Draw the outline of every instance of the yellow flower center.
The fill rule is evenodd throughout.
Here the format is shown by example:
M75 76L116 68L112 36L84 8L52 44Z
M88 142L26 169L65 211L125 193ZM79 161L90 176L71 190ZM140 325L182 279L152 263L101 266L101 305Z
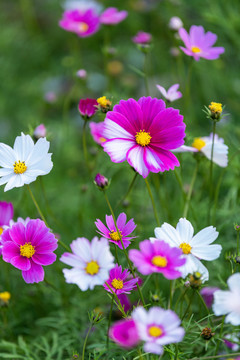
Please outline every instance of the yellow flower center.
M158 256L154 256L151 261L152 261L152 264L158 267L166 267L167 263L168 263L166 257Z
M1 236L4 230L1 226L0 229L0 236Z
M157 326L151 326L148 330L150 336L154 337L158 337L162 335L163 332L161 328Z
M222 113L222 105L221 103L211 102L212 103L208 106L211 111L211 112L216 113Z
M193 53L200 53L201 51L201 49L199 47L193 46L192 45L191 50Z
M82 33L84 33L88 31L89 27L89 25L88 24L84 22L80 22L79 25L79 31Z
M192 148L193 147L200 151L206 144L206 143L203 139L199 138L195 138L192 144Z
M96 261L92 261L88 263L87 264L87 265L85 269L86 273L92 275L94 275L98 273L99 271L99 266L97 262Z
M1 292L0 295L0 300L2 300L2 301L7 303L11 297L11 294L8 292Z
M135 136L137 144L138 144L144 147L145 146L149 145L151 138L152 138L149 132L145 132L145 130L140 130L140 132L137 132Z
M35 247L31 245L31 242L27 242L29 243L25 243L25 244L20 246L20 255L25 257L30 258L34 255L35 251Z
M120 239L119 235L117 231L112 230L109 234L110 238L114 241L120 241ZM119 231L120 235L122 235L122 233L123 232Z
M192 248L189 244L185 243L181 243L179 247L180 248L181 248L184 254L188 254L190 253Z
M97 102L100 106L105 107L111 105L111 101L110 100L105 97L107 96L103 96L99 98L98 97Z
M22 174L27 170L27 166L25 165L25 161L21 162L19 159L18 163L16 160L15 163L13 165L15 174Z
M116 279L116 278L112 280L111 285L116 289L122 289L123 287L123 281L120 279Z

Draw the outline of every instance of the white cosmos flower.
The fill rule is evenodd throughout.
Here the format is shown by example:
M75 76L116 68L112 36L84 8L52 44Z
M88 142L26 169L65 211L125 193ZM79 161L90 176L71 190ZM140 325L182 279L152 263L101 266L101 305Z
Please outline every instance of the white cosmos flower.
M213 139L213 135L212 133L207 137L203 137L195 138L193 144L192 142L192 146L187 146L183 145L180 147L174 150L171 151L176 152L200 152L204 154L210 161L211 159L211 154ZM213 158L213 162L220 166L221 167L226 167L228 164L228 146L224 144L224 140L221 138L219 138L217 134L215 134L214 141Z
M226 317L225 322L230 323L236 326L240 325L240 273L236 273L229 277L227 282L229 287L228 291L217 290L214 294L214 302L212 307L215 315L224 315L228 314Z
M149 238L153 243L156 239L163 240L173 247L181 248L183 252L183 257L187 260L185 264L178 269L182 272L182 277L185 278L188 274L192 274L195 272L199 272L202 276L202 282L208 280L209 276L207 268L201 263L201 259L210 261L218 258L222 249L221 245L209 245L216 240L219 234L213 226L210 226L203 229L194 236L194 230L190 222L184 218L181 218L178 223L176 229L168 223L165 223L160 227L154 229L156 238Z
M36 180L37 176L48 174L51 170L53 166L51 159L52 154L48 153L50 143L44 138L39 139L35 145L30 135L22 134L15 139L13 148L3 143L0 143L0 167L0 185L6 184L4 191L7 191L15 187L20 187L25 184L29 184Z
M64 276L67 283L72 283L78 285L81 290L86 291L89 287L91 290L97 285L103 285L105 281L109 279L109 272L114 266L114 258L110 251L109 244L108 240L104 238L98 239L98 237L94 237L91 242L85 238L78 238L72 242L70 246L73 253L69 253L67 252L62 255L60 259L62 262L73 267L72 269L63 269Z

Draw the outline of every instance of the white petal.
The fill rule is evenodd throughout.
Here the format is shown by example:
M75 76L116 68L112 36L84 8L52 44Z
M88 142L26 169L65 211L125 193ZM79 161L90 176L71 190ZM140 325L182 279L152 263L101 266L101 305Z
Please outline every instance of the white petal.
M177 230L182 241L182 242L186 243L190 243L190 240L191 242L193 236L194 230L191 224L187 219L183 218L181 218L178 223L176 229Z
M193 247L198 246L203 246L211 244L212 242L216 240L219 234L213 226L210 226L203 229L194 236L191 242L191 246Z
M91 255L91 249L90 242L85 238L78 238L72 242L70 246L74 254L75 254L81 258L86 263L91 261L92 260Z
M199 151L195 148L190 146L188 146L183 145L179 147L170 151L174 152L197 152Z
M128 132L122 127L115 122L107 118L106 118L104 122L104 137L107 139L122 138L130 140L135 140L135 139L134 135L133 135Z
M126 155L129 149L130 149L135 145L135 141L131 140L117 139L112 139L114 140L107 141L102 144L104 149L104 151L108 153L110 157L113 162L122 162L126 160Z
M215 314L216 315L224 315L231 311L232 310L230 305L229 302L230 297L231 299L232 294L230 291L226 291L218 290L214 292L214 302L212 307Z
M83 270L86 266L86 264L81 258L76 255L69 253L65 253L61 256L60 261L62 262L73 267L79 268Z
M230 323L235 326L236 326L240 325L240 313L232 312L228 315L227 316L225 320L226 323Z
M10 190L15 187L20 187L24 185L24 183L23 178L21 174L14 174L10 175L11 177L8 182L4 189L4 191L6 191Z
M235 293L237 292L240 296L240 273L236 273L229 277L229 278L227 282L230 290Z
M67 283L72 283L78 285L79 287L82 291L86 291L88 289L89 285L88 276L84 276L86 275L85 272L79 269L75 268L71 269L63 269L64 276L66 280Z
M42 159L46 157L47 153L49 156L48 152L50 145L50 143L45 139L47 138L40 138L36 143L29 154L25 161L27 166L33 166L33 165L38 163L41 162Z
M18 160L15 152L11 147L3 143L0 143L0 166L4 167L5 168L9 168L13 169L13 166L14 162Z
M51 159L52 154L46 154L48 155L44 155L37 163L35 160L34 164L27 162L26 163L28 172L36 176L36 177L40 175L44 175L48 174L51 170L53 166Z
M184 266L179 267L179 271L182 273L182 277L185 278L188 274L192 274L195 272L199 272L202 276L202 282L203 282L209 279L209 274L207 268L195 257L191 254L188 255L182 256L187 259L187 261Z
M220 255L222 248L222 246L217 244L215 245L197 246L193 247L191 251L191 253L195 256L200 259L211 261L217 259Z
M153 353L154 354L161 355L163 352L163 347L154 342L146 342L143 347L145 352Z
M34 146L34 143L30 135L26 135L22 133L21 132L21 136L17 136L15 140L14 147L14 151L16 152L18 160L22 161L26 161L27 158L31 152Z
M167 223L164 223L161 227L155 228L154 232L157 239L166 241L170 246L175 247L179 247L179 246L182 242L181 238L180 238L179 234L174 227Z
M0 171L0 177L12 174L14 173L13 166L11 167L13 168L1 168Z
M160 86L161 85L156 85L157 88L164 97L167 98L167 93L164 87Z
M11 174L4 176L0 179L0 185L2 185L8 182L12 176L16 176L14 175L16 174L12 173Z
M220 166L221 167L226 167L228 163L228 155L227 157L228 151L228 146L219 142L218 143L214 143L213 160L213 162ZM212 142L208 142L201 150L201 152L210 160L211 160L211 156Z
M129 163L137 172L145 178L148 176L149 172L149 170L145 164L143 157L144 157L144 147L140 146L141 145L137 145L133 147L128 151L126 156Z

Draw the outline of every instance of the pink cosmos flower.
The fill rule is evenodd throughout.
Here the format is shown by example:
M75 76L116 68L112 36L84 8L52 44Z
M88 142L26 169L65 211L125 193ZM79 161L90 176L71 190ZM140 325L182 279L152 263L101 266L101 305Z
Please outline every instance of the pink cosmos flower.
M112 326L110 327L109 332L109 337L115 342L119 345L125 348L130 348L135 346L139 343L140 339L138 333L135 322L131 319L124 319L117 322Z
M177 269L186 263L185 259L181 258L182 253L181 249L176 248L172 247L162 240L158 240L153 243L150 242L150 240L145 240L139 244L140 250L141 251L133 249L129 251L129 257L136 267L137 267L138 271L144 275L148 275L155 272L157 273L161 273L168 279L175 279L181 277L181 272Z
M110 214L110 216L106 215L106 220L107 228L98 218L95 224L99 231L97 232L100 234L105 238L109 239L109 241L115 244L120 248L122 249L122 245L116 228L114 222L113 218ZM136 227L136 226L133 219L131 219L126 223L127 218L125 213L121 213L118 217L116 221L118 230L119 230L121 237L122 235L122 241L125 249L126 248L131 244L130 240L134 238L135 237L128 237L128 235L132 233Z
M173 311L169 310L165 310L159 307L153 307L147 312L144 308L140 306L135 309L132 313L132 318L136 325L138 334L141 340L145 342L143 351L158 354L163 354L163 346L168 344L180 342L183 339L185 332L183 328L179 326L181 322L177 315Z
M76 74L77 76L78 77L82 79L86 79L87 75L87 71L85 69L82 69L78 70Z
M219 288L217 287L203 287L205 288L201 289L200 293L202 296L205 302L207 307L210 308L211 308L213 301L215 291L219 290Z
M44 273L43 266L52 264L56 260L56 256L53 252L57 247L57 241L53 233L52 234L41 219L34 219L29 221L26 225L20 222L12 225L12 227L5 230L2 235L3 250L2 250L3 260L11 264L22 271L22 276L26 283L37 283L44 280Z
M178 160L170 150L177 148L184 144L185 131L185 125L183 122L183 116L179 114L179 110L171 108L166 108L163 100L149 97L142 97L137 101L133 99L121 100L119 104L114 106L113 111L109 111L106 116L104 133L103 134L107 141L103 143L104 151L108 153L112 161L118 163L127 160L130 165L141 175L146 178L150 171L156 173L171 169L180 165Z
M191 56L197 61L199 61L200 57L210 60L216 59L226 50L222 47L213 47L217 39L217 35L211 32L205 32L203 27L194 25L191 26L189 34L187 32L184 28L179 29L179 35L187 48L181 47L180 48L186 55Z
M6 227L9 225L13 217L14 211L12 203L9 203L4 201L0 201L0 256L2 253L2 247L1 236Z
M99 16L97 15L93 9L88 9L82 10L76 9L74 10L68 10L64 12L63 17L59 22L59 26L65 30L68 31L76 33L79 37L87 37L92 35L98 31L100 26Z
M92 117L96 112L97 111L97 107L98 103L97 103L96 99L88 98L84 99L81 99L79 102L78 108L80 113L82 116L87 118L88 119Z
M160 92L166 99L167 101L171 102L176 100L182 97L182 93L179 91L177 91L180 85L178 84L173 84L168 90L168 91L163 87L159 85L156 85L156 86Z
M130 274L130 272L126 269L122 272L122 267L117 264L114 268L110 270L109 277L109 278L106 282L116 294L117 295L124 294L122 293L128 294L135 288L137 287L138 279L139 278L134 278L130 280L126 280ZM111 291L107 285L103 284L104 288L109 292L111 293Z
M128 16L128 12L123 10L124 11L118 11L118 9L113 7L108 7L100 16L100 21L102 24L109 25L115 25L121 22Z
M139 31L132 39L133 42L137 44L143 45L148 44L150 43L152 39L152 35L149 33L141 31Z
M36 139L38 139L42 137L46 137L47 133L47 132L46 128L44 124L40 124L40 125L36 127L33 134Z
M105 122L94 123L96 122L90 122L89 125L91 134L94 140L97 144L102 145L106 140L107 139L103 137L104 123Z
M179 17L175 16L171 18L168 25L170 29L177 31L181 28L183 27L183 23L181 19Z

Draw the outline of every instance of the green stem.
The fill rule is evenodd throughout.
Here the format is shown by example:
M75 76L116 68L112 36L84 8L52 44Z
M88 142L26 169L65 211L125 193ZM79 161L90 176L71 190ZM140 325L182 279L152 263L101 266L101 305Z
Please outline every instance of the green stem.
M84 360L86 346L88 338L93 326L93 323L91 323L89 327L89 329L85 338L84 345L83 344L82 358L80 359Z
M134 273L132 265L127 253L126 249L124 246L122 239L122 237L118 228L117 225L116 219L112 208L107 195L105 191L103 189L104 196L107 203L110 211L113 218L114 222L119 238L120 239L123 251L128 263L128 265L132 274L134 278L136 278L135 273ZM140 297L143 304L145 307L145 302L140 288L137 282L137 286Z
M237 257L239 253L239 230L237 230Z
M144 80L145 84L146 96L149 96L149 87L148 80L147 65L147 55L145 52L144 57Z
M192 296L190 298L189 304L188 305L181 320L182 321L183 321L187 313L188 312L192 302L194 295L195 295L195 291L193 291Z
M187 78L185 88L185 113L186 111L187 110L190 98L190 93L191 81L191 77L193 65L194 60L192 58L188 68Z
M188 289L189 288L185 288L185 290L181 293L176 302L175 305L174 311L176 312L177 310L177 306L179 303L184 297Z
M220 343L222 338L223 328L224 324L225 316L223 316L222 321L220 332L216 348L214 356L215 355L217 355Z
M171 309L172 308L172 304L173 296L175 285L175 280L170 280L170 294L168 306L168 309Z
M208 307L207 308L206 304L199 291L197 289L197 293L206 311L208 315L208 320L210 323L211 327L213 327L213 325L210 313Z
M213 121L213 128L212 139L211 156L209 172L209 200L208 217L208 224L210 223L211 217L211 207L213 188L212 184L213 172L213 161L214 143L216 131L216 121Z
M175 349L176 349L175 353L174 360L177 360L178 356L178 344L175 344Z
M195 357L191 359L188 360L201 360L216 359L229 358L227 357L233 358L231 357L240 355L240 352L237 353L225 354L223 354L214 356L202 357L198 358L200 357Z
M84 155L85 163L88 169L89 169L88 156L87 150L86 135L86 128L87 122L85 119L84 122L82 133L82 136L83 150Z
M196 166L194 170L191 182L187 196L184 208L183 214L183 218L186 218L188 213L190 201L192 193L196 178L198 170L198 169L199 164L197 160L196 162Z
M108 287L116 301L118 307L121 312L122 312L123 316L127 317L127 316L123 308L119 299L116 294L107 282L105 282L105 285Z
M121 204L123 203L123 202L127 197L131 191L132 189L138 174L136 171L132 180L126 193L121 200L117 203L116 208Z
M109 331L111 323L112 312L114 300L114 295L112 295L111 305L110 310L108 323L107 336L107 340L106 345L108 349L109 346Z
M160 222L157 211L155 203L153 197L149 183L146 177L145 180L144 178L148 191L152 204L154 215L158 226L160 227Z

